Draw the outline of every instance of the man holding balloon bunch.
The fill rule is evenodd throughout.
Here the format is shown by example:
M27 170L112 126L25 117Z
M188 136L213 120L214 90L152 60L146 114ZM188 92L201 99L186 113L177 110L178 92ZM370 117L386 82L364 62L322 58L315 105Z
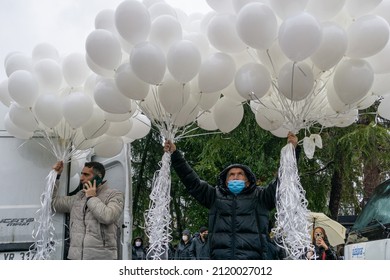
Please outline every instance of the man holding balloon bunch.
M180 179L192 196L202 205L209 209L209 229L210 259L275 259L277 249L269 240L269 212L275 208L278 179L273 180L267 187L263 188L256 185L256 177L248 166L240 164L232 164L227 167L219 174L217 187L215 187L200 179L197 174L188 163L172 141L167 140L164 145L164 152L170 152L172 165ZM291 131L287 137L287 141L297 149L298 138Z

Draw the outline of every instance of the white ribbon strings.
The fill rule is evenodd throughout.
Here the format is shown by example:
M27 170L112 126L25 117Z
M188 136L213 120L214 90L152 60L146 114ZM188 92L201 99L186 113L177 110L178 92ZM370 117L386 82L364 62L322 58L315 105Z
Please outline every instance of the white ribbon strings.
M275 226L272 230L275 236L275 240L279 246L285 250L287 259L300 259L310 246L311 241L309 231L310 230L309 213L307 209L308 202L305 197L305 192L300 183L296 160L295 150L292 144L290 143L282 148L281 154L280 167L278 172L279 182L276 195L276 212L275 216L276 220Z
M171 231L170 224L171 220L170 209L170 203L171 199L170 195L171 187L171 178L170 173L171 153L165 152L160 163L161 167L154 175L152 189L150 196L150 206L148 210L145 214L146 232L149 239L149 248L147 252L147 259L157 260L168 259L168 245L171 240Z
M35 241L29 250L35 252L35 258L39 260L44 260L49 259L51 253L55 251L55 246L57 242L54 237L55 237L55 228L52 219L55 213L52 209L51 202L52 204L52 195L57 174L53 169L46 178L46 183L45 188L40 198L41 208L37 212L38 217L36 220L37 225L36 229L34 229L32 234Z

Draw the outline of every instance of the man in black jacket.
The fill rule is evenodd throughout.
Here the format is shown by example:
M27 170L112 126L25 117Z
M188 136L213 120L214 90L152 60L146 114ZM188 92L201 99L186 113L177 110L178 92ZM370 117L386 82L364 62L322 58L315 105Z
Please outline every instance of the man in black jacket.
M202 226L199 231L198 235L193 237L191 246L190 251L190 253L191 259L198 260L205 260L210 259L210 255L209 251L210 251L209 247L208 230L206 227Z
M165 142L164 151L171 153L172 166L183 183L191 195L202 205L209 209L209 235L210 259L272 259L270 247L269 232L268 228L270 211L275 208L275 197L277 185L277 179L264 188L256 185L256 177L249 167L241 164L233 164L224 169L219 176L218 184L215 188L199 178L199 177L176 148L175 144L168 140ZM298 139L294 134L288 133L288 142L293 144L296 148Z

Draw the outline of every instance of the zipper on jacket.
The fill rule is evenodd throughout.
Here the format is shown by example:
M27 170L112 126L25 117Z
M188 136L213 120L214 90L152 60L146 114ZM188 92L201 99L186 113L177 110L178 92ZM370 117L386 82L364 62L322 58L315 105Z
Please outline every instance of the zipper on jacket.
M84 232L84 236L82 241L81 250L81 260L83 260L84 246L84 242L86 234L86 225L85 221L86 215L87 205L87 201L86 201L83 208L83 216Z
M237 197L235 194L233 197L232 221L232 233L233 231L232 238L232 258L230 259L235 259L236 251L236 230L234 222L236 221L236 211L237 201Z

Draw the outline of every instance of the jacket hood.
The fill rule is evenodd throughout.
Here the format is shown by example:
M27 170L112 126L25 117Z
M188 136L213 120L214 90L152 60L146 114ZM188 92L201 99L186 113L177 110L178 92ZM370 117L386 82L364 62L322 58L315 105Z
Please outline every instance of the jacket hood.
M241 168L245 173L247 177L250 184L249 186L242 191L242 193L245 193L250 192L255 188L256 184L256 176L248 166L241 164L232 164L227 167L219 174L218 179L218 187L220 187L223 193L231 192L227 188L226 184L226 180L228 171L233 168Z
M142 241L141 242L141 247L143 245L143 241L142 237L138 236L139 237L134 238L133 242L133 246L135 246L135 242L138 240Z

